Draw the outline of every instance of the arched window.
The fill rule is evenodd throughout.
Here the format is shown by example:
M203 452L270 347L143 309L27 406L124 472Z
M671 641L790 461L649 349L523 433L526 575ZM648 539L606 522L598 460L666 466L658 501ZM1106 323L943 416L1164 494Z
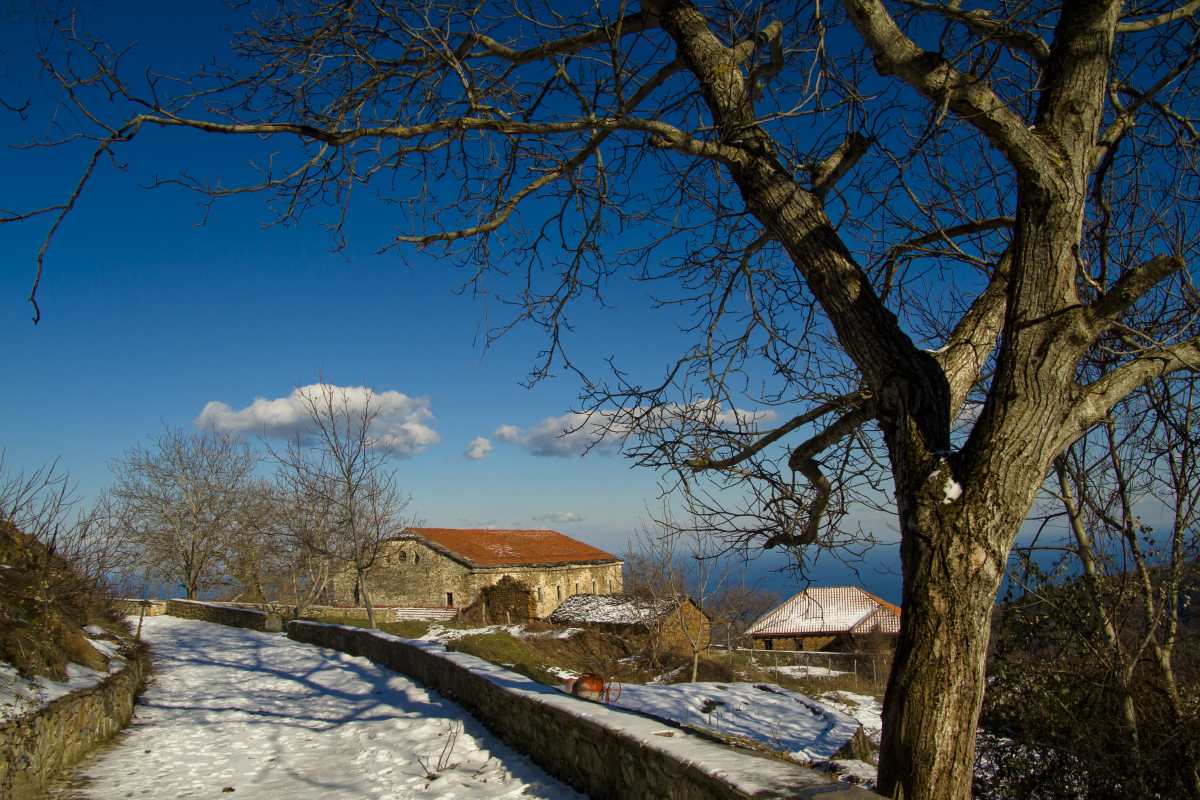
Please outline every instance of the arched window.
M406 551L400 551L398 555L398 559L399 563L407 563L407 555L408 555Z

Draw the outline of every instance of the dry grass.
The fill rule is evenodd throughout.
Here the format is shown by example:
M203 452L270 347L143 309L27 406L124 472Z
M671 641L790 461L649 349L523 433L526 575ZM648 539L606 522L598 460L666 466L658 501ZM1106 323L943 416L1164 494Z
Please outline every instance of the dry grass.
M13 665L24 675L66 679L66 664L72 661L101 671L107 667L108 660L88 643L81 628L92 623L122 637L128 637L128 631L111 607L111 598L106 590L85 580L67 563L51 553L38 541L9 527L0 527L0 612L0 659Z

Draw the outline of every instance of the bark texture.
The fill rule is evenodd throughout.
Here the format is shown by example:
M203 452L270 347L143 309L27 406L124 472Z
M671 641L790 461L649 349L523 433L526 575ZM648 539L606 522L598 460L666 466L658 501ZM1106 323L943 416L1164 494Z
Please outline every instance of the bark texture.
M750 90L732 52L717 39L698 10L685 1L648 3L678 47L678 56L698 81L724 144L738 155L723 159L748 208L784 248L822 306L870 390L890 455L902 536L905 613L885 709L879 784L882 793L912 800L971 797L977 719L983 694L990 616L1008 552L1053 459L1069 441L1081 401L1075 367L1093 338L1076 289L1076 262L1119 5L1099 2L1069 3L1061 15L1047 58L1035 125L1027 126L980 81L966 78L935 54L923 52L896 26L881 2L846 0L851 20L875 53L877 66L973 121L1009 158L1019 179L1014 243L989 286L960 324L950 344L939 357L917 349L880 300L825 215L820 197L802 188L774 156L771 139L756 122ZM950 423L999 335L999 363L983 412L964 449L950 453Z

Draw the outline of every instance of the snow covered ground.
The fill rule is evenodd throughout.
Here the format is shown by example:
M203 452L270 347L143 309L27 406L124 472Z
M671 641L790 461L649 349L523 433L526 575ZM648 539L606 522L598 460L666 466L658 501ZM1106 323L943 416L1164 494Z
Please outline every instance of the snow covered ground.
M835 670L828 667L812 666L775 666L766 668L771 671L794 678L813 677L830 678L843 676L850 673L843 671Z
M155 671L129 731L80 770L75 791L83 798L181 798L218 797L311 800L318 798L581 798L497 739L463 709L405 677L360 658L295 642L281 636L166 616L145 618L142 636L151 643Z
M881 701L871 696L858 694L846 691L833 691L822 694L819 698L821 702L838 710L854 718L862 725L867 736L878 746L882 730L882 705Z
M610 704L724 734L755 740L802 761L826 760L852 738L859 723L852 717L799 693L768 684L698 682L667 685L625 684Z
M62 682L43 677L22 677L13 666L0 661L0 723L16 718L33 711L70 692L94 686L102 681L108 674L124 668L125 660L118 654L116 644L99 638L107 633L95 626L89 626L84 630L91 636L88 640L96 649L110 659L108 673L100 672L78 664L68 663L66 667L67 679Z

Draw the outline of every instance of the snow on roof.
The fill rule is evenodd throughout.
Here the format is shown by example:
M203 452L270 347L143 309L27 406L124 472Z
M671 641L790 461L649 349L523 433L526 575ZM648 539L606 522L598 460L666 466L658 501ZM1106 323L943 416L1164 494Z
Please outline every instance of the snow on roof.
M474 567L527 566L584 563L619 563L619 559L611 554L554 530L512 530L433 528L410 528L402 538L415 537Z
M810 587L765 614L753 623L747 631L748 635L773 636L852 633L859 634L879 630L885 633L899 632L900 612L898 607L856 587Z
M643 598L630 595L609 595L577 594L566 599L548 618L551 623L560 625L597 624L631 625L642 624L656 620L677 608L682 602L681 598L663 598L659 599Z

